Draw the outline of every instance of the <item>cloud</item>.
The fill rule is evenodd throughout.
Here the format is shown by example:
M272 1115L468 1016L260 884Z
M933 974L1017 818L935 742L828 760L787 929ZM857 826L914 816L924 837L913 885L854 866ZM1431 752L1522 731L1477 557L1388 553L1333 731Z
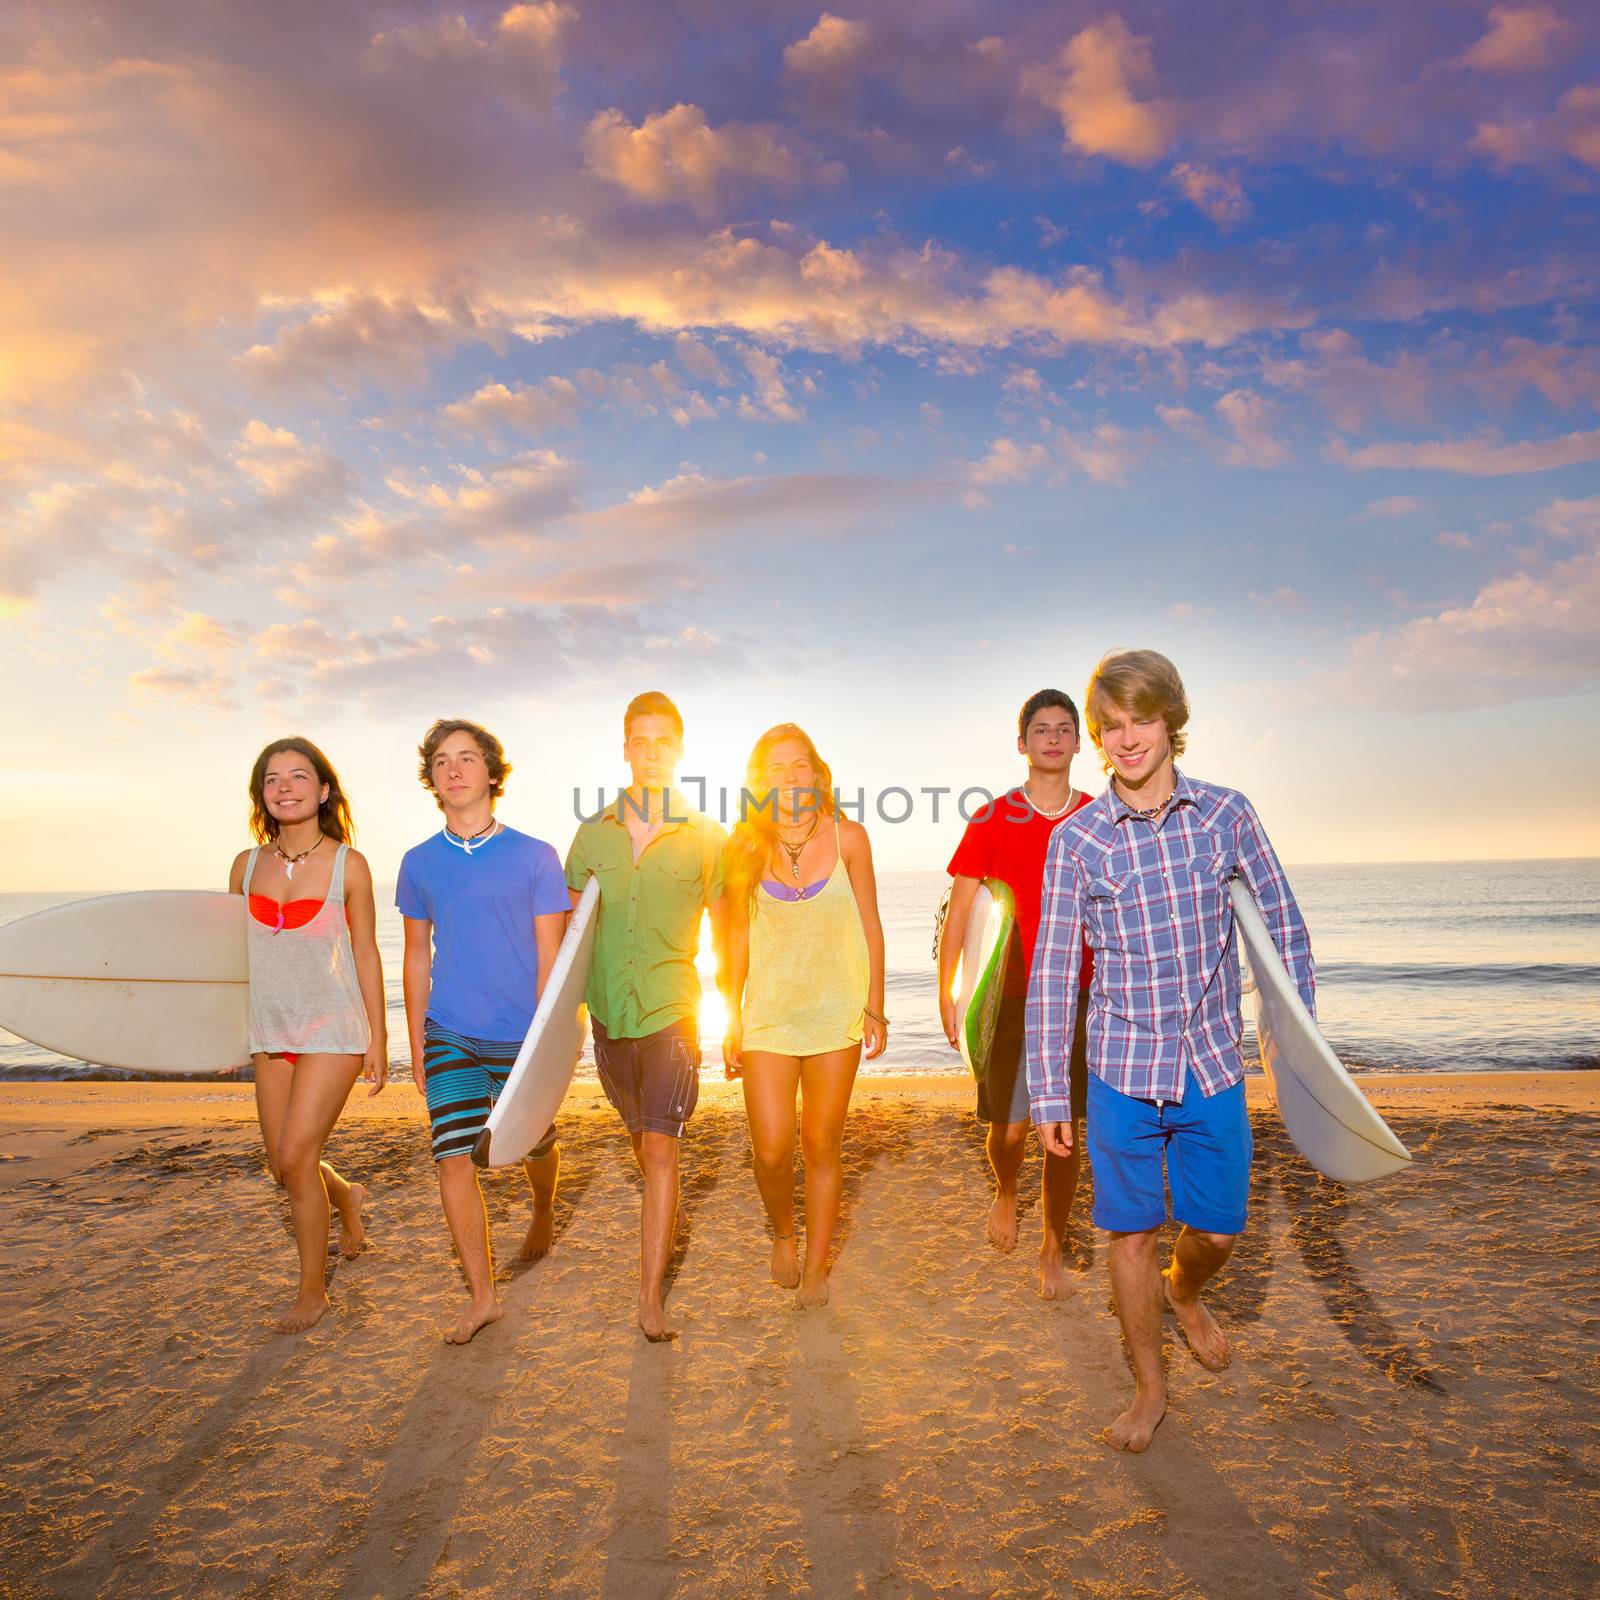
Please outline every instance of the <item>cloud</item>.
M984 486L1028 482L1053 466L1052 453L1041 443L1021 444L1007 437L999 437L991 442L988 455L982 461L971 464L968 469L968 479L973 483Z
M1354 449L1337 440L1330 448L1330 458L1356 470L1414 468L1483 477L1540 472L1600 460L1600 430L1572 433L1552 439L1504 443L1487 434L1473 439L1378 443Z
M662 614L623 608L498 605L481 612L435 616L419 628L396 626L355 633L337 659L318 659L296 677L313 703L365 704L383 710L413 712L419 693L434 702L449 698L479 702L544 692L635 664L699 680L745 669L744 647L699 629L685 627Z
M1484 72L1505 73L1535 71L1549 65L1554 57L1555 46L1571 32L1570 25L1549 5L1537 4L1529 6L1496 5L1490 8L1490 26L1488 32L1466 51L1461 59L1465 65Z
M577 463L550 450L524 452L509 463L488 469L462 468L456 488L433 484L421 494L423 502L440 513L451 531L489 546L508 541L525 541L536 538L549 522L576 511L580 470Z
M715 351L686 331L677 334L674 343L674 354L679 362L690 375L722 387L729 387L734 380L724 367Z
M1560 97L1552 115L1514 123L1480 123L1470 145L1502 168L1567 157L1593 169L1600 169L1600 84L1572 87Z
M347 500L354 481L350 469L326 447L305 445L292 431L253 419L241 433L232 455L242 474L258 490L265 507L284 514L337 505Z
M543 110L561 89L560 73L567 36L579 13L572 7L549 0L545 3L515 4L503 11L489 36L479 35L461 14L444 14L374 35L367 50L369 69L437 83L440 79L457 78L471 85L486 83L533 109Z
M127 682L134 700L142 702L158 699L173 699L221 711L239 709L239 703L233 692L233 678L224 669L213 667L153 667L133 672Z
M1189 407L1158 404L1155 409L1158 416L1165 426L1175 432L1190 438L1203 438L1206 433L1205 421Z
M1565 540L1588 540L1600 542L1600 495L1576 500L1556 499L1536 513L1534 521L1541 530L1554 537Z
M617 541L617 548L633 548L636 541L670 541L679 546L711 539L770 537L796 527L812 533L841 531L866 516L937 497L945 487L931 478L909 482L875 476L810 472L716 478L688 470L658 485L637 490L620 503L571 518L571 529L589 539L600 535Z
M852 107L872 52L872 29L864 22L854 22L825 10L810 33L784 48L784 81L818 112L836 114Z
M1234 438L1224 451L1223 460L1228 465L1259 468L1270 468L1284 465L1290 458L1289 449L1271 433L1276 411L1271 402L1259 394L1244 390L1232 390L1221 396L1215 404L1215 409L1232 431Z
M444 415L458 427L471 434L486 435L514 432L535 436L551 428L573 425L586 402L575 383L557 374L536 385L489 383L479 388L470 398L445 406Z
M1090 155L1104 155L1131 165L1147 165L1163 156L1176 128L1174 110L1162 100L1138 100L1133 92L1154 84L1149 39L1134 37L1120 17L1113 15L1081 31L1063 48L1058 64L1024 70L1023 91L1049 106L1060 115L1066 146Z
M1262 363L1262 377L1271 387L1312 395L1319 401L1335 425L1351 432L1371 427L1375 413L1418 423L1430 414L1434 389L1460 381L1440 373L1426 356L1401 350L1388 365L1367 359L1355 337L1342 329L1319 329L1300 336L1300 357L1268 358Z
M789 395L781 362L769 353L753 345L739 346L738 353L755 383L755 394L741 397L740 414L748 420L769 420L792 422L803 420L804 411L794 404Z
M613 108L594 115L582 139L586 165L593 174L617 184L635 197L657 203L685 201L702 212L713 212L724 190L766 183L790 188L806 182L834 183L844 174L836 163L812 164L794 153L771 126L731 124L713 130L699 106L681 103L633 127L622 112Z
M1172 178L1185 197L1220 228L1227 229L1237 225L1250 214L1251 205L1237 176L1218 172L1198 164L1180 163L1172 169Z
M1600 682L1600 545L1600 496L1587 501L1555 501L1536 520L1560 526L1564 538L1580 546L1575 553L1550 562L1533 553L1524 569L1493 580L1465 603L1360 636L1350 647L1344 685L1348 696L1362 703L1424 709L1454 709L1538 699L1575 692Z
M1413 496L1398 495L1376 500L1368 504L1359 514L1358 520L1366 521L1381 518L1387 519L1412 515L1424 510L1424 502Z
M146 504L145 498L119 485L68 481L30 492L22 502L0 547L0 602L31 602L48 581L112 554L115 547L108 536Z
M357 292L333 307L284 326L273 341L254 344L237 359L242 372L268 387L284 391L330 386L348 391L368 383L391 388L420 387L427 379L432 361L473 340L504 351L509 329L491 324L466 305L422 305L407 299L389 301L373 293Z
M982 487L1029 482L1042 476L1048 481L1064 482L1074 471L1102 484L1123 484L1134 459L1134 441L1124 429L1106 422L1086 431L1075 432L1065 427L1047 426L1043 442L1024 444L1006 436L992 440L986 458L968 465L966 476L969 483ZM968 506L984 503L981 495L967 499Z

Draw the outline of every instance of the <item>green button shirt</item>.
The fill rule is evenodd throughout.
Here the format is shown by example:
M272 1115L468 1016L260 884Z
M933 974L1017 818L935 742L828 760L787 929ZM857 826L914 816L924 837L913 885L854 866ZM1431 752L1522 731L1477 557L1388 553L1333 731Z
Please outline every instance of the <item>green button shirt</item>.
M664 823L635 864L632 840L615 804L597 819L582 823L566 856L567 887L581 892L591 874L599 879L601 896L593 959L587 989L587 1006L613 1038L639 1038L698 1014L702 988L696 967L701 921L705 908L722 898L726 831L673 793L669 816L688 820Z

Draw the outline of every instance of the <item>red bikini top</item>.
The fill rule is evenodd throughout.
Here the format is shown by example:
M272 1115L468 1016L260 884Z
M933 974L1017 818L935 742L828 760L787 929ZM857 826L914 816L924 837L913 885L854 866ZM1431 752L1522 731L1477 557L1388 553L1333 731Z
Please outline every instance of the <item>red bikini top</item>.
M248 897L249 913L255 920L277 931L300 928L314 919L326 900L302 899L281 903L266 895L252 893Z

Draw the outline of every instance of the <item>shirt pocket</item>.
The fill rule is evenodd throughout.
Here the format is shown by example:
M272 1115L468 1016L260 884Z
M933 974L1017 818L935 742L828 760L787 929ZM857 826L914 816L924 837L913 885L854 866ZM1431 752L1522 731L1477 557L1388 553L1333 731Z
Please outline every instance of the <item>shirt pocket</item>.
M1174 887L1187 894L1202 926L1221 922L1225 908L1229 905L1228 883L1236 869L1233 859L1214 851L1200 851L1174 865L1173 875Z

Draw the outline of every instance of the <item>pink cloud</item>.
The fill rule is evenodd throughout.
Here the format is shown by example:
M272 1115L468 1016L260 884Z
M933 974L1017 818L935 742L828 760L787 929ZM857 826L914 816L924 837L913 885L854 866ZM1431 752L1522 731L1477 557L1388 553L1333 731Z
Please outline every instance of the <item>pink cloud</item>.
M1131 165L1148 165L1163 155L1175 132L1176 118L1172 107L1160 99L1139 100L1135 92L1155 85L1149 38L1135 37L1120 17L1113 15L1080 31L1067 43L1056 64L1025 69L1022 80L1024 92L1052 108L1060 117L1067 148L1089 155L1104 155Z
M803 183L837 183L844 174L838 163L814 163L793 152L772 127L731 123L712 129L700 107L681 103L634 126L615 108L597 113L586 128L583 141L586 167L595 175L615 183L637 198L659 203L685 201L703 212L713 212L722 194L731 188L766 183L790 188Z
M1551 439L1504 443L1490 436L1469 439L1379 443L1353 449L1338 441L1329 449L1330 458L1359 471L1380 468L1415 468L1484 477L1541 472L1600 460L1600 430L1569 434Z
M1533 555L1523 569L1488 582L1471 599L1390 628L1371 631L1352 642L1343 682L1347 695L1361 703L1439 709L1510 703L1574 692L1600 682L1600 633L1593 621L1600 613L1600 502L1586 515L1573 517L1574 536L1583 546L1574 554L1549 563Z
M1490 29L1461 57L1464 64L1482 71L1498 73L1512 73L1538 70L1552 63L1556 45L1572 32L1570 26L1550 5L1536 4L1529 6L1497 5L1490 8Z
M1238 177L1233 174L1225 174L1197 164L1180 163L1173 168L1172 178L1187 199L1222 229L1230 228L1240 223L1250 214L1251 206Z

